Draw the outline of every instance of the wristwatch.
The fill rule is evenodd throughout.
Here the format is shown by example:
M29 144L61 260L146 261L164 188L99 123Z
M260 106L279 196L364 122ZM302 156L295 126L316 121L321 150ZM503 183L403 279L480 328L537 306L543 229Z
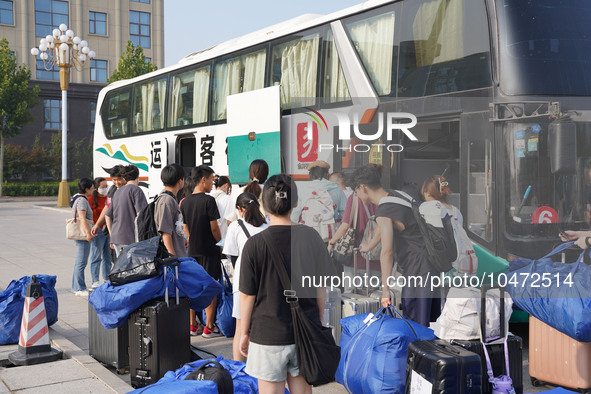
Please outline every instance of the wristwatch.
M591 238L591 236L589 236L585 238L585 244L588 246L586 247L591 247L591 243L589 241Z

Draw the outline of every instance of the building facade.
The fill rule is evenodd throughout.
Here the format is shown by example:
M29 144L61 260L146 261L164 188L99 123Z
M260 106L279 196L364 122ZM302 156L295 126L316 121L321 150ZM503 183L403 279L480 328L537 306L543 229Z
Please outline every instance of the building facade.
M15 145L30 146L38 134L42 145L49 145L54 134L61 133L61 93L59 81L59 68L49 71L44 69L42 61L31 56L30 49L39 45L39 40L51 34L52 30L64 23L78 36L87 41L90 48L96 52L96 58L88 62L83 71L71 70L68 94L68 145L78 143L85 146L92 145L98 93L107 83L107 79L116 68L129 40L135 45L141 45L147 58L160 69L164 66L164 0L104 0L100 1L78 0L0 0L0 36L6 38L15 54L17 64L26 64L31 70L31 81L40 86L39 105L33 109L34 121L24 126L21 134L6 141ZM88 166L69 167L69 179L90 175L92 155L88 155Z

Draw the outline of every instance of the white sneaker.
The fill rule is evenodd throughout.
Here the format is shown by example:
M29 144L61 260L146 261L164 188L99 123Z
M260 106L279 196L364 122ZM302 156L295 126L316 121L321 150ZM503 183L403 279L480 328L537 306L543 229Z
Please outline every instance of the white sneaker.
M87 297L89 296L89 292L86 290L82 291L76 291L74 294L77 296L83 297Z
M94 289L98 288L101 284L100 282L96 281L92 283L91 288Z

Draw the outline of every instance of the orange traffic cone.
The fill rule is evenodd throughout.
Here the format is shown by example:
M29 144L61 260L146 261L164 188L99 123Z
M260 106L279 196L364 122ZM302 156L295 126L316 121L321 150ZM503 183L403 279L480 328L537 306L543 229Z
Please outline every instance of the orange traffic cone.
M30 365L43 363L57 360L61 358L62 352L50 346L47 320L44 301L41 284L37 282L36 276L32 276L32 279L27 288L21 327L18 351L8 354L9 361L16 365Z

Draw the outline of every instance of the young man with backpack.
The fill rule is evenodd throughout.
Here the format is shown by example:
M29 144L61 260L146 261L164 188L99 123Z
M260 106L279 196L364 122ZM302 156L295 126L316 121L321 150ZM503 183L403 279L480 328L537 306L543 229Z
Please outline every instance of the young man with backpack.
M183 220L178 203L175 196L184 186L184 169L178 164L174 163L168 165L161 170L161 179L165 188L158 196L154 205L154 219L156 231L161 234L163 243L169 253L178 257L186 257L185 239L183 235Z
M180 207L184 222L184 231L189 240L189 256L195 258L210 276L217 280L221 278L221 249L215 244L221 240L221 234L218 222L220 216L215 199L209 195L213 186L215 175L213 169L205 165L201 165L192 169L190 176L196 186L193 193L184 199ZM206 308L206 327L204 327L202 336L208 338L220 336L221 332L215 325L215 321L217 309L217 297L214 297L211 304ZM191 335L197 335L197 324L195 316L195 311L191 310Z
M337 224L342 219L345 209L347 200L343 191L337 183L328 181L328 174L330 166L326 161L319 160L309 164L308 168L310 181L298 185L299 191L298 202L291 215L291 220L296 223L303 224L313 228L319 233L325 243L328 243L336 232Z
M394 197L405 198L403 194L397 191L386 191L381 184L381 173L377 167L365 166L356 170L352 178L352 185L359 198L366 204L371 203L378 205L375 216L380 231L382 246L380 260L383 288L381 303L384 307L391 304L389 289L387 283L392 271L395 251L399 269L402 275L407 278L407 283L402 292L402 307L405 317L427 326L439 316L441 308L440 289L430 290L429 276L440 275L429 260L425 251L425 240L411 208L403 205L391 202L386 202L388 197ZM422 287L419 280L408 280L410 276L422 278Z

